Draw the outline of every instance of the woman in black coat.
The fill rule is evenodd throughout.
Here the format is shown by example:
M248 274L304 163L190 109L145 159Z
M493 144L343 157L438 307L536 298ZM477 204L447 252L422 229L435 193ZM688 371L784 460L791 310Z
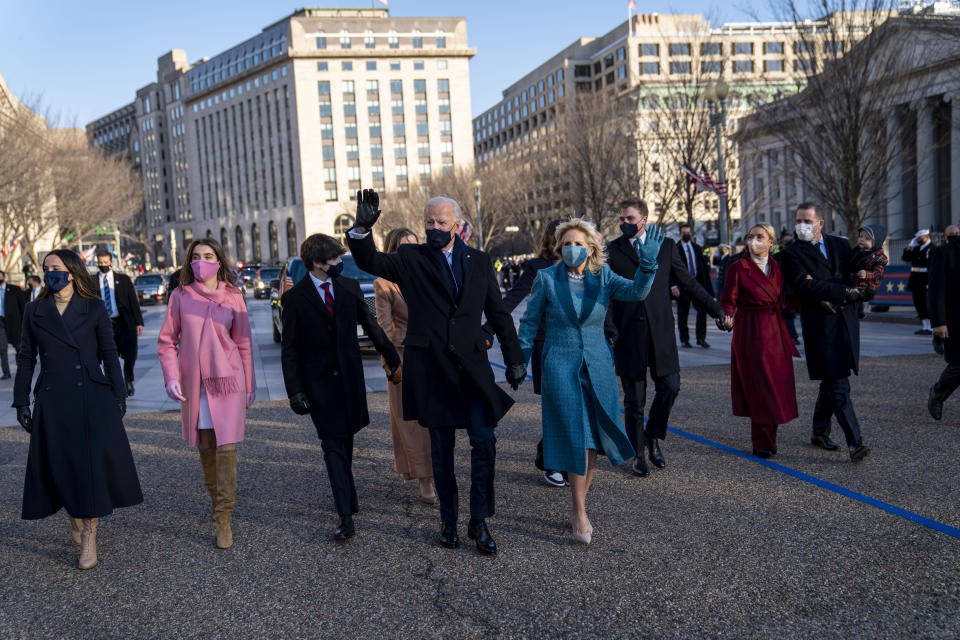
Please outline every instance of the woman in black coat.
M122 421L125 410L125 386L109 317L95 285L78 256L69 250L54 250L44 259L45 287L37 299L26 306L14 390L14 403L19 423L31 435L22 506L22 519L41 519L65 508L71 519L73 541L80 546L79 569L87 569L97 565L96 534L98 519L111 513L114 508L136 505L143 500L135 466ZM30 411L30 387L39 351L41 370L34 392L34 410Z

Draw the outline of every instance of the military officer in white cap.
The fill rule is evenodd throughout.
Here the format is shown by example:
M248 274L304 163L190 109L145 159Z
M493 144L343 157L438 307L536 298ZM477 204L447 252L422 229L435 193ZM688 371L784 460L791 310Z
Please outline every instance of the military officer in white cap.
M915 308L922 323L922 328L914 332L918 335L932 335L927 299L928 271L931 251L933 247L929 229L919 229L902 254L902 261L911 265L911 270L907 286L907 290L911 292Z

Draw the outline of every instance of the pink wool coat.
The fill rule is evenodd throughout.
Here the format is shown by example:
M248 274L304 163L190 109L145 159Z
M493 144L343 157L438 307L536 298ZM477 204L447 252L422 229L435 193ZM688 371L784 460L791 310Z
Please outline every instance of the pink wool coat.
M212 304L212 318L217 336L244 391L215 395L208 392L207 396L218 445L242 442L244 436L246 405L246 394L255 390L250 323L242 294L237 289L227 288L221 281L218 293L224 300L218 304L193 291L190 286L179 287L171 293L166 316L158 337L158 352L165 383L179 379L186 402L181 403L183 438L192 446L197 446L200 391L201 386L200 338L208 308Z

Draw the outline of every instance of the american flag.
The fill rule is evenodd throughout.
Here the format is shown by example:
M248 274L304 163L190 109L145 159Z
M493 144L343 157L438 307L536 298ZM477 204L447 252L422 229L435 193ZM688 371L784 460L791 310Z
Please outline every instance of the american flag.
M696 185L696 192L707 191L713 191L718 194L723 195L727 195L727 184L724 182L715 181L709 173L704 165L701 165L701 171L699 174L686 166L681 165L682 170L687 174L688 180Z
M628 4L628 8L631 10L635 10L637 9L637 5L635 0L629 0Z
M17 238L13 238L0 249L0 254L5 257L16 247L19 241Z
M687 175L689 182L694 184L696 192L711 190L711 188L707 183L703 176L702 176L693 170L683 165L680 166Z
M474 230L473 226L468 221L464 221L458 234L461 239L464 243L468 243L473 234Z

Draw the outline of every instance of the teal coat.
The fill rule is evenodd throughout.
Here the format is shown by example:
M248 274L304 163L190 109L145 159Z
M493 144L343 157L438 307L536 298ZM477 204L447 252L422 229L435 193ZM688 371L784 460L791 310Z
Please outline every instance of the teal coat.
M637 270L633 281L619 276L606 266L597 274L586 271L583 302L580 314L576 314L565 265L560 264L538 271L520 326L519 337L524 357L529 360L542 313L546 314L546 333L543 351L542 410L545 468L583 474L587 471L584 440L584 403L595 404L589 415L596 419L600 445L612 464L616 465L636 455L625 431L620 415L619 393L612 352L604 336L604 322L611 299L634 302L644 300L652 286L655 274ZM581 384L581 367L591 384L593 398L587 397Z

